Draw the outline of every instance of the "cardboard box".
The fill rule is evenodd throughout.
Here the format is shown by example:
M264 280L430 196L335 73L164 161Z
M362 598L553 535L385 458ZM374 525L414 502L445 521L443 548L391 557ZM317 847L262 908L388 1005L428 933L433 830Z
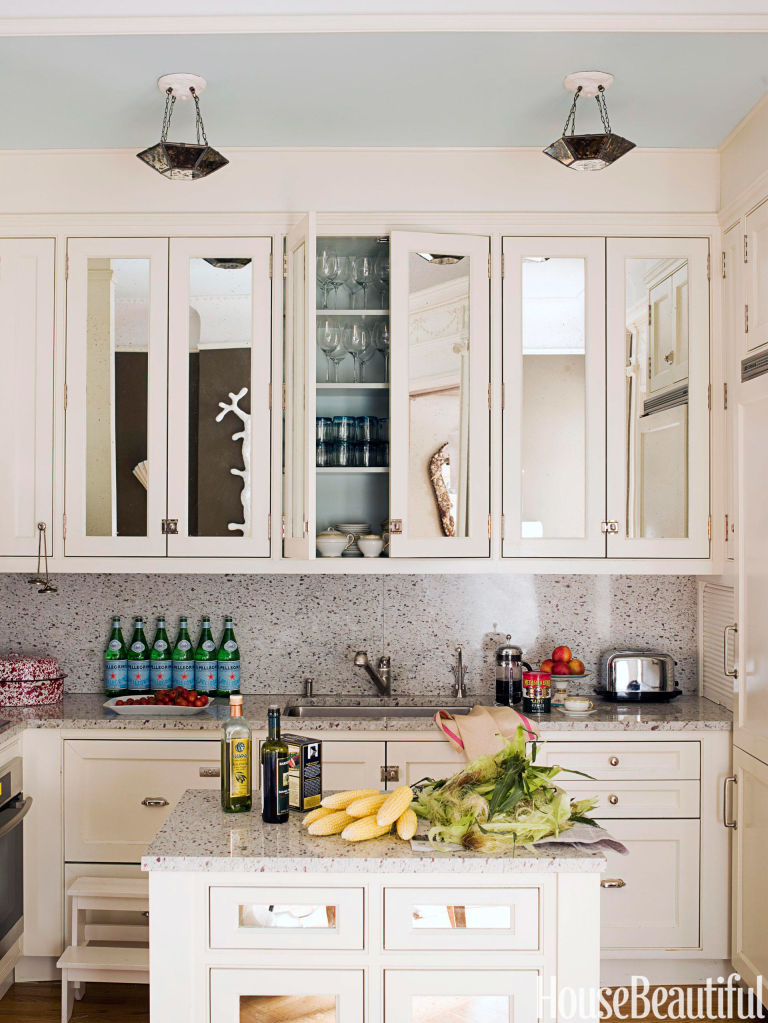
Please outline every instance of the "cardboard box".
M293 734L285 734L281 737L288 745L290 761L289 772L289 805L291 809L306 812L320 805L322 798L322 741Z

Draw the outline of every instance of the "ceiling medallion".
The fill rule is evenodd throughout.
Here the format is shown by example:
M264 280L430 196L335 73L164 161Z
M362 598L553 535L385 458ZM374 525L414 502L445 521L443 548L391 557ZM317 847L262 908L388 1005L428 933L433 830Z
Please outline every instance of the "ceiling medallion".
M164 176L173 180L195 180L209 175L229 162L223 155L209 145L200 109L199 95L206 87L206 80L199 76L186 73L175 73L162 76L157 80L158 87L165 95L165 109L160 142L138 153L137 157ZM184 101L192 99L196 110L196 143L169 142L167 139L174 107L177 99Z
M609 120L605 97L605 92L614 80L612 75L604 72L589 71L574 73L566 77L563 84L567 89L575 94L560 138L544 149L544 153L564 166L579 171L594 171L606 168L635 147L634 143L612 132ZM596 100L604 131L598 134L575 134L576 105L581 95Z

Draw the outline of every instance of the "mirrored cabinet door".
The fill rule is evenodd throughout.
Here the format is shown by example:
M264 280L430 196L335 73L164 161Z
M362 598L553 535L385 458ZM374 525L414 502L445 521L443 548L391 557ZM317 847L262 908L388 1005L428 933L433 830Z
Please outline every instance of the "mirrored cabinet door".
M708 239L621 239L607 240L607 551L609 557L681 557L706 558L709 554L709 423L708 400L709 366L709 287L707 271Z
M395 232L391 236L391 273L390 516L392 557L489 557L489 237Z
M306 559L314 557L315 551L315 380L316 368L315 325L316 279L315 267L316 247L315 214L308 214L286 235L285 248L284 344L283 389L283 553L285 557Z
M0 555L36 556L38 548L37 522L45 522L49 554L53 552L53 540L58 531L52 528L54 270L54 239L1 239L0 244L0 357L3 369L4 394L0 407L0 424L3 440L3 456L0 460Z
M605 557L605 540L601 529L605 506L605 246L604 238L554 238L503 238L504 267L503 302L503 372L505 395L503 418L503 471L504 557Z
M172 556L241 556L264 557L269 556L270 468L271 431L269 406L271 315L271 291L269 269L271 238L195 238L171 240L169 280L168 519L177 521L177 532L168 535L168 553Z
M69 555L164 555L166 547L162 521L166 518L167 342L168 310L168 239L79 239L68 239L67 322L66 505L65 553Z

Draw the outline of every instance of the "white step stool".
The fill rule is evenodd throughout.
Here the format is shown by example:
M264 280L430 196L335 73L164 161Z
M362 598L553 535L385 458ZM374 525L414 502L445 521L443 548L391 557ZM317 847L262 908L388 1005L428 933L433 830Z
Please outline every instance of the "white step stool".
M77 879L70 886L67 893L71 900L72 945L67 948L57 963L62 972L62 1022L67 1023L72 1013L74 999L83 997L85 983L89 981L116 983L149 983L148 948L121 946L97 947L89 944L90 940L148 942L148 926L144 924L86 924L87 910L118 910L148 914L148 879L85 876Z

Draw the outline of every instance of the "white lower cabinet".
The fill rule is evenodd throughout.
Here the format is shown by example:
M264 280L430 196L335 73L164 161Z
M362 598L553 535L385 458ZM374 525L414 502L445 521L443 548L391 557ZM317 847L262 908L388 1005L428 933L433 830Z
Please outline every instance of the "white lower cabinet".
M323 739L323 787L325 791L342 790L352 788L383 788L382 770L386 761L385 743L378 741L356 741L334 740L330 741ZM294 729L289 726L285 731L290 733Z
M398 783L412 785L425 777L442 778L448 777L457 772L466 762L464 755L456 750L445 741L389 741L387 745L387 768L398 768Z
M624 843L629 851L629 855L607 852L608 866L601 879L601 942L604 949L652 949L663 950L694 949L699 947L699 820L613 820L604 822L613 837Z
M538 1018L539 970L529 969L482 970L477 969L449 970L420 969L416 970L385 970L385 1023L432 1023L436 1020L459 1021L481 1021L485 1023L530 1023Z
M732 917L733 965L750 986L756 987L758 977L768 975L768 929L765 922L768 909L765 880L766 849L768 845L768 767L735 746L733 763L735 780L732 806L727 810L736 825L732 833L732 872L733 894Z
M213 968L210 972L210 1023L267 1023L303 1019L316 1019L336 1023L364 1023L364 971L351 969L241 969Z

